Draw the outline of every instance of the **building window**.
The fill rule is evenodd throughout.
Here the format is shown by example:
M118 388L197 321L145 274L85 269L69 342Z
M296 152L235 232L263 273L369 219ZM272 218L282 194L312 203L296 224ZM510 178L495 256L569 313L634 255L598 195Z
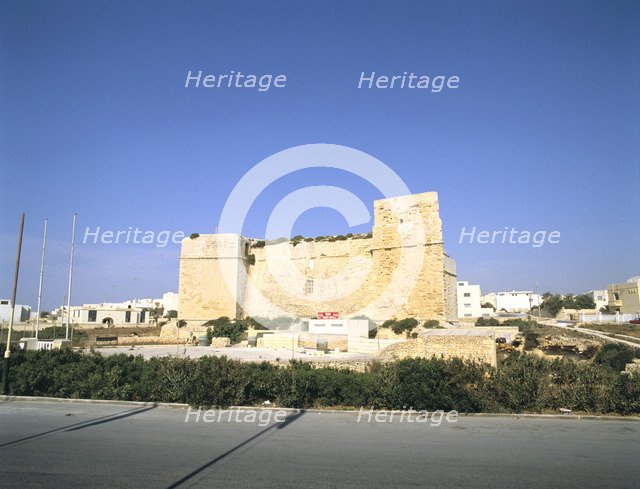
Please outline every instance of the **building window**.
M89 310L88 313L88 322L96 322L97 318L97 310Z
M471 307L471 303L466 303L465 302L464 307Z
M313 292L314 286L313 279L308 279L306 280L305 289L305 293L308 294L312 294Z
M614 300L619 300L619 293L615 292L614 293Z
M464 297L470 297L470 293L464 293Z
M470 317L473 316L469 313L466 313L465 312L464 317Z
M140 322L143 323L145 322L146 311L144 310L140 312Z
M125 313L125 323L127 323L131 322L131 311L127 310Z

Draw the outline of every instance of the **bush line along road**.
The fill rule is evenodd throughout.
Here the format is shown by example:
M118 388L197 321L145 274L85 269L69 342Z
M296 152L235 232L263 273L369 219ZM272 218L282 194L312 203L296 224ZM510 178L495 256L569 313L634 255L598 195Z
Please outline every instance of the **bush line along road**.
M277 406L299 408L326 407L370 407L386 409L455 410L462 412L556 412L560 409L570 409L575 412L630 414L640 413L640 376L620 375L629 352L611 344L597 354L593 363L543 359L531 355L514 353L501 362L499 369L454 359L407 359L391 363L373 363L363 372L328 367L316 368L304 363L294 362L281 366L267 363L246 363L221 357L208 356L196 359L168 357L144 359L140 356L122 354L103 356L95 352L83 353L70 350L36 351L17 351L13 357L9 389L11 395L185 403L195 406L259 405L267 401Z

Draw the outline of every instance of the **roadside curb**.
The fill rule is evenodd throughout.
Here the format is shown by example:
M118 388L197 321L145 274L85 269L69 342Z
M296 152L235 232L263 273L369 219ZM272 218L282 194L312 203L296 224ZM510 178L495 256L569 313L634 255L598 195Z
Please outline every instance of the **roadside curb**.
M640 422L640 416L624 416L577 414L508 413L458 413L458 417L499 418L522 419L558 419L578 421L583 420L614 421ZM147 407L159 407L175 409L188 409L190 405L183 403L149 402L137 401L82 399L28 396L12 396L0 396L0 401L46 402L53 403L71 403L105 405L117 405ZM316 408L306 409L265 406L229 406L226 410L276 410L291 413L302 412L316 414L359 414L361 410L349 409L320 409ZM372 410L364 408L362 412L383 413L389 413L393 410ZM214 407L206 409L220 409ZM394 410L395 413L401 410Z
M0 401L18 401L39 402L62 403L75 403L86 404L109 405L120 405L146 407L162 407L180 409L185 409L189 407L189 404L177 403L149 402L139 401L110 400L90 399L57 398L53 397L23 396L16 396L6 395L4 396L0 396Z

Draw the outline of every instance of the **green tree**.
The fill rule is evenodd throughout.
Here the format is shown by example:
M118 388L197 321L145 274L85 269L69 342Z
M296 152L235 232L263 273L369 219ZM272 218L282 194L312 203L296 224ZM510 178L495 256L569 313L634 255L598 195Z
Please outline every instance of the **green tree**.
M582 294L575 297L575 301L576 309L595 309L596 307L595 300L594 302L593 298L586 294Z
M404 332L409 332L415 328L419 323L417 319L413 318L405 318L393 324L391 328L395 334L401 334Z
M232 344L238 343L240 340L242 335L248 328L249 324L245 321L240 320L232 321L227 317L223 317L207 322L204 324L210 326L207 330L207 337L210 339L214 337L225 337L229 338Z
M158 324L158 320L163 317L164 309L163 307L155 307L153 308L149 308L148 310L150 319L154 320L154 321L157 327Z
M543 300L541 306L541 308L549 312L554 318L558 313L564 306L564 301L562 297L558 294L551 294L545 293L543 296Z

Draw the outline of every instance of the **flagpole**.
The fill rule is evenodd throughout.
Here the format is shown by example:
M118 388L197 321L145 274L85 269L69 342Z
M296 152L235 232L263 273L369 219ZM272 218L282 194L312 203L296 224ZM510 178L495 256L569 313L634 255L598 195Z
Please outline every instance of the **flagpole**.
M67 321L65 335L65 339L69 340L70 314L71 293L72 287L73 264L74 252L75 237L76 217L76 212L73 215L71 250L70 262L69 273L68 288L67 299Z
M6 349L4 354L2 374L2 395L8 395L8 385L10 361L11 336L14 318L16 297L19 271L24 224L25 214L22 212L21 219L18 246L15 269L9 321Z
M45 255L48 219L45 217L44 226L44 230L42 250L40 274L39 283L38 295L37 312L36 322L35 337L37 340L39 333L40 318L41 306L41 302L43 282L44 267Z

